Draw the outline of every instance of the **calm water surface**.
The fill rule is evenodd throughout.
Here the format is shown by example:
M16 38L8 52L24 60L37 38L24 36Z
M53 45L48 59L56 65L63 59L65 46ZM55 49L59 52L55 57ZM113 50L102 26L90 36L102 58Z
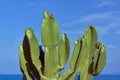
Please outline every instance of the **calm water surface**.
M94 80L120 80L120 75L99 75L95 77L94 76ZM0 80L22 80L22 75L0 75ZM78 78L74 79L77 80L77 79Z

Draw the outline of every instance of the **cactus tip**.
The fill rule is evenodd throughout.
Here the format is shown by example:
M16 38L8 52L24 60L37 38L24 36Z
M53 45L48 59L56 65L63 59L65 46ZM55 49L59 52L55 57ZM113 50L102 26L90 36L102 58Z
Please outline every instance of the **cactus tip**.
M33 33L33 29L31 28L26 28L25 33L28 34Z
M49 12L44 12L44 18L53 18L53 15L48 13Z
M66 39L66 34L63 34L62 36L62 40L65 41L66 40L65 37Z

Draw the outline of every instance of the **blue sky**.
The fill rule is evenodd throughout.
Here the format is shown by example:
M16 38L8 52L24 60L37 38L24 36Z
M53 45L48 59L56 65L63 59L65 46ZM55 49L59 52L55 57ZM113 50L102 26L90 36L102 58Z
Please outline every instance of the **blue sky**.
M107 63L104 69L101 74L120 74L120 46L120 0L69 0L0 0L0 74L20 74L19 63L18 49L18 45L21 44L24 36L24 29L28 27L34 28L34 32L38 39L40 44L41 44L41 40L40 35L41 37L40 30L43 17L43 12L46 11L53 14L57 21L59 25L62 34L63 33L67 33L68 36L71 42L71 48L72 50L74 45L73 45L75 40L76 40L81 36L82 36L86 28L90 25L94 25L98 32L100 42L101 41L106 45L107 53Z

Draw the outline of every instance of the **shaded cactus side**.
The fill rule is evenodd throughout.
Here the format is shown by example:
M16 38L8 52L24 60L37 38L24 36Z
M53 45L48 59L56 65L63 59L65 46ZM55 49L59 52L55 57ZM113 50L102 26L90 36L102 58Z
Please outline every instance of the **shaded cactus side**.
M62 34L61 40L60 38L60 34L57 22L56 21L52 15L51 15L47 12L45 12L44 15L44 19L43 19L41 32L42 36L42 42L45 48L45 52L43 51L41 46L38 43L36 36L35 36L33 31L31 28L27 28L25 32L25 34L23 42L19 47L20 65L21 70L23 74L23 80L65 80L74 80L77 73L80 73L79 78L79 80L92 80L93 76L95 76L99 74L103 69L106 63L106 51L105 47L102 43L98 41L98 38L96 29L92 26L88 27L86 30L84 35L80 39L76 40L74 44L74 48L72 56L70 60L70 69L62 74L61 74L59 78L58 76L61 70L65 68L66 64L67 64L70 53L70 44L69 39L68 39L66 34ZM58 49L56 48L58 45Z

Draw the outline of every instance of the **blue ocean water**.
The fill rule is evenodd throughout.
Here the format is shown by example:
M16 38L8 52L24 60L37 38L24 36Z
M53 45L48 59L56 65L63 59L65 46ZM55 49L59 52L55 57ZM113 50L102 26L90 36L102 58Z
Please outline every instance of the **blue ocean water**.
M120 80L120 75L99 75L95 77L94 78L93 80ZM0 75L0 80L22 80L22 75ZM75 79L77 80L77 78Z

